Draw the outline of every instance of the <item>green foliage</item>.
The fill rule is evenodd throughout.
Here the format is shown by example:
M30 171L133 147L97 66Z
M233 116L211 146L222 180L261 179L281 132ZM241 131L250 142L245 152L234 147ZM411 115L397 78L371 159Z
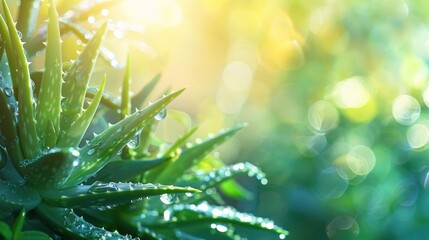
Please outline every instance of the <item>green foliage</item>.
M231 179L243 173L266 182L262 171L250 164L239 164L225 167L220 161L214 169L203 169L200 164L211 160L207 156L218 146L242 129L241 125L219 133L182 150L182 146L188 142L196 127L180 137L165 151L153 146L156 123L166 117L168 104L182 93L183 89L165 95L141 109L160 78L159 74L132 98L130 94L131 62L127 61L121 100L104 90L107 81L105 76L98 90L88 85L107 30L107 24L103 25L89 41L77 60L68 69L63 66L61 54L61 37L64 32L60 27L54 1L50 0L48 31L30 40L34 27L32 22L39 8L27 9L29 4L22 4L20 10L19 28L24 31L24 38L33 44L26 45L22 43L7 5L3 0L4 15L0 19L0 33L6 53L0 65L2 72L0 84L0 236L4 239L50 239L54 234L73 239L171 239L209 237L201 234L219 234L229 239L241 238L234 232L235 226L264 231L282 238L287 235L287 231L277 226L270 220L239 212L231 207L220 206L223 201L217 189L223 190L228 195L244 196L245 191ZM30 72L27 59L31 59L40 37L46 41L45 70ZM119 120L102 127L102 132L87 140L84 134L93 132L91 123L99 120L110 121L112 117ZM66 27L76 33L84 31L76 27L85 12L77 12ZM92 8L102 7L116 1L98 1ZM188 228L198 222L194 230ZM85 99L92 101L85 105Z

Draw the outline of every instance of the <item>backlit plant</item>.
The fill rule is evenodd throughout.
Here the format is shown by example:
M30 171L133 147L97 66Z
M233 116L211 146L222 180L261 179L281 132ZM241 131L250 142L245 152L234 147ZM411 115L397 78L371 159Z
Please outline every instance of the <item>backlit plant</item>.
M288 233L270 220L239 212L224 205L219 189L227 195L243 195L243 190L231 179L238 174L248 174L266 182L263 173L249 162L228 166L208 154L217 146L238 132L242 125L219 133L183 148L197 128L192 129L166 148L156 147L153 143L160 140L153 137L157 122L165 118L167 105L185 90L183 89L167 94L139 110L158 81L158 75L133 97L129 95L130 75L130 62L128 60L120 99L104 91L106 77L98 89L89 87L89 81L107 29L106 23L93 35L76 61L69 67L63 67L61 53L61 33L71 30L85 40L86 33L73 22L80 13L75 13L74 18L64 19L61 32L54 1L50 2L48 27L47 34L39 34L35 39L29 39L31 18L34 14L21 14L18 24L24 32L18 32L7 5L3 0L4 15L0 19L0 31L3 56L0 64L1 76L0 83L0 236L5 239L45 239L63 237L74 239L196 239L242 239L238 232L243 227L271 232L283 239ZM28 60L41 39L46 41L45 70L30 72ZM89 138L85 133L94 131L102 128L100 133ZM104 5L113 1L96 1L94 8ZM21 42L21 36L31 43L31 49ZM20 11L28 11L26 4L22 4Z

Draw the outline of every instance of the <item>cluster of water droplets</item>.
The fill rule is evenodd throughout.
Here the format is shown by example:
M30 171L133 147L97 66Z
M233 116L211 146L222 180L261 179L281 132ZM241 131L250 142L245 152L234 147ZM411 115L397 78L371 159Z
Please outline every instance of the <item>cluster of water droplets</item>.
M91 224L87 222L81 217L77 216L72 210L66 208L63 218L64 222L63 223L67 228L76 233L88 239L110 239L112 238L120 240L135 240L139 238L134 238L129 235L122 236L116 231L112 232L108 231L103 228L96 227Z
M235 222L239 222L250 226L269 230L278 233L280 239L284 239L288 233L287 231L275 225L274 222L268 219L257 217L251 214L238 212L238 211L231 207L213 206L205 201L196 205L194 204L177 204L170 207L165 210L163 216L165 222L170 222L193 221L199 219L205 219L209 218L213 221L210 227L220 232L225 232L229 231L230 225ZM192 212L195 214L193 217L188 214L181 215L182 212Z

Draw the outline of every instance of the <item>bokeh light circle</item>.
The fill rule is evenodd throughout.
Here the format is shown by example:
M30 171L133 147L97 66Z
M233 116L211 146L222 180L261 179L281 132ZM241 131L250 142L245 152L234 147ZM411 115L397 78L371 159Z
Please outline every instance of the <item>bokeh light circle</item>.
M339 120L339 115L337 109L329 102L321 100L311 105L308 111L308 122L312 129L319 133L323 133L333 129L337 127Z
M419 102L413 97L409 95L400 95L393 101L392 112L393 116L398 123L405 125L410 125L414 123L419 117L421 112L421 108Z
M407 134L407 139L410 146L414 149L420 149L426 146L429 142L429 127L423 124L414 124L408 129Z
M375 155L371 149L367 147L362 145L358 145L351 149L350 151L347 155L347 164L351 171L358 175L367 175L374 167L376 162L376 158Z

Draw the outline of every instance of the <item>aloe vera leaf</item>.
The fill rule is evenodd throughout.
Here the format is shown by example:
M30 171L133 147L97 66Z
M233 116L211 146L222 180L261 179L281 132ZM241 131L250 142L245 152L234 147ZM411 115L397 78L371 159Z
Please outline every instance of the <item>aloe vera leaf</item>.
M25 41L31 36L34 31L37 21L40 5L41 0L25 0L27 1L22 1L19 7L19 12L17 24L16 26L18 30L22 33L22 40Z
M51 148L54 146L45 144L48 142L56 142L59 133L60 127L61 98L62 78L61 40L58 24L58 17L55 5L55 1L51 0L49 10L48 36L46 50L45 64L46 68L44 72L39 94L39 98L37 112L37 122L38 134L42 141L42 145ZM55 132L49 136L46 136L47 128L50 128L48 121L51 121Z
M91 239L104 239L127 240L136 240L139 238L133 238L132 236L128 235L123 236L116 231L114 232L108 231L103 228L96 227L90 223L86 222L83 218L76 215L73 210L64 208L58 208L46 205L42 203L36 208L36 212L39 217L56 231L67 237L71 239L78 239L82 240Z
M81 113L85 95L93 68L99 53L99 50L107 28L107 24L104 24L97 32L85 48L74 64L70 68L64 76L64 84L62 89L62 93L64 98L62 102L61 127L62 130L67 131L70 126L77 118L80 113Z
M106 165L113 155L115 155L134 135L144 127L147 122L151 119L168 104L185 90L181 89L162 98L142 110L138 111L105 130L99 135L93 138L86 146L81 149L81 164L77 165L77 170L73 173L68 182L68 186L83 182L93 175Z
M179 150L179 147L183 145L192 135L198 128L199 127L195 127L189 131L182 136L177 139L167 150L164 154L163 152L163 157L169 157L173 156L175 152ZM171 164L171 161L176 160L177 156L176 158L172 158L168 161L157 167L153 169L152 168L144 178L148 181L155 181L158 176Z
M197 187L202 190L214 187L221 183L225 181L233 178L239 175L246 174L249 176L255 176L259 180L265 179L265 175L259 168L248 162L238 163L231 166L223 166L217 169L213 170L209 172L204 172L200 170L184 176L178 181L178 185L186 184L187 185Z
M225 225L241 226L271 232L279 235L281 239L282 239L288 235L288 231L274 224L274 222L268 219L257 217L251 214L240 212L231 207L216 206L212 206L205 202L197 204L177 204L166 209L163 214L164 218L163 221L152 222L147 222L142 218L136 222L140 221L142 225L156 229L176 227L181 227L190 225L210 223Z
M43 232L37 231L23 231L25 232L21 232L18 237L18 240L52 240L52 238L50 236Z
M74 170L79 164L79 152L73 148L55 148L35 159L28 162L22 162L23 170L28 178L29 184L38 188L58 188L62 186L66 181Z
M180 176L184 175L186 171L195 165L200 161L212 151L219 145L234 135L245 126L243 125L238 125L213 137L209 137L202 142L193 146L182 151L180 155L176 160L171 162L168 167L167 167L160 173L156 179L156 182L159 182L163 184L171 184L175 182Z
M9 108L7 103L5 91L1 87L0 90L0 131L1 135L5 137L5 140L7 151L15 166L19 166L20 161L23 159L20 143L18 136L16 125L13 117L12 112Z
M14 50L14 56L17 67L19 70L17 75L19 88L18 89L18 104L20 113L18 122L19 128L19 134L24 157L31 159L40 153L39 142L36 129L36 121L35 121L33 108L34 102L28 66L23 47L19 37L13 20L5 0L3 0L3 7L6 23L9 30L10 37Z
M8 240L12 239L12 232L9 226L9 225L2 221L0 221L0 238L3 239Z
M100 182L96 182L91 185L79 185L75 187L65 189L56 191L40 191L44 202L50 205L60 207L72 207L107 206L111 205L127 203L134 200L141 200L142 198L157 195L183 193L195 193L200 191L196 189L188 187L179 187L153 184L131 183L116 183L112 182L108 183Z
M30 210L34 208L41 202L41 198L37 191L24 185L24 182L19 182L1 181L0 179L0 212L7 211L19 211L23 208Z
M10 73L12 80L13 85L13 89L17 89L18 84L17 69L14 50L14 47L11 40L9 31L6 23L3 17L1 17L0 20L0 34L4 44L6 51L6 55L8 60L8 64L10 69Z
M161 77L161 74L158 74L148 83L136 94L131 98L131 109L141 108L148 97L155 87L159 81Z
M105 76L96 95L85 111L81 114L60 139L57 145L59 147L66 147L68 146L77 147L82 138L84 134L88 128L95 114L99 104L102 97L102 93L103 93L106 81L106 76Z
M25 208L23 208L19 214L12 227L12 240L16 240L21 232L24 224L24 221L26 213Z
M119 160L111 161L98 172L94 175L93 179L97 180L106 181L116 182L123 181L128 181L144 173L148 170L168 160L170 158L164 157L164 158L137 160L129 160L125 161L123 160Z

